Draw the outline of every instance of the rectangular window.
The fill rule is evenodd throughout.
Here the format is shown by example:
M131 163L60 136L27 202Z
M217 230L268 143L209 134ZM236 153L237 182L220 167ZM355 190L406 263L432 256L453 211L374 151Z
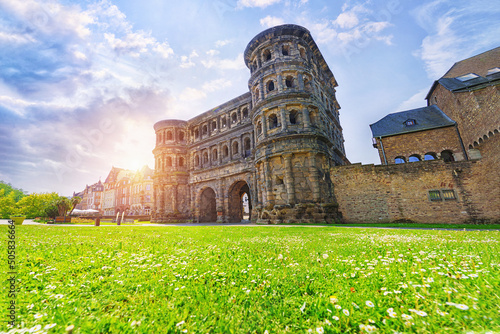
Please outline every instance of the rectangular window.
M440 201L445 200L443 201L457 200L456 192L452 189L442 189L440 190L431 190L428 192L428 196L430 201Z
M152 185L148 184L146 186L146 190L150 190L151 186Z
M429 191L429 197L430 201L440 201L442 200L441 195L439 190L433 190Z
M442 194L445 201L448 200L456 200L456 198L454 190L442 190Z

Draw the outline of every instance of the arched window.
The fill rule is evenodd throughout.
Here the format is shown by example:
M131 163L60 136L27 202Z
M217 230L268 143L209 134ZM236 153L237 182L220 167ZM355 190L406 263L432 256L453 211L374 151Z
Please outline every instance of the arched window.
M221 118L221 127L224 128L228 125L227 124L226 117L225 116Z
M435 160L437 158L435 153L433 152L429 152L424 155L424 160L426 161L431 160Z
M247 118L248 116L248 108L245 107L242 111L242 116L243 118Z
M250 153L251 149L251 143L250 138L245 138L244 141L244 146L245 156L249 156L251 152Z
M408 161L411 162L416 162L421 161L421 157L419 155L415 154L416 155L412 155L410 156Z
M238 114L234 113L231 115L231 119L233 124L237 122L237 115Z
M232 154L235 155L239 153L239 147L238 142L233 142L232 147Z
M286 44L282 46L282 55L284 56L288 56L290 51L290 49L289 45L286 45Z
M262 122L260 121L257 122L257 127L256 132L257 130L257 135L261 135L262 133Z
M291 110L289 116L290 124L297 124L298 122L298 112L295 110Z
M229 156L229 150L227 145L224 145L223 148L223 157L225 158Z
M446 162L450 162L455 161L453 154L450 150L445 150L441 152L441 159Z
M287 76L285 80L285 84L287 88L293 88L294 86L294 78L291 76Z
M217 124L216 120L213 120L212 123L211 128L212 126L212 131L218 130L217 129Z
M268 49L266 49L263 53L263 59L264 61L268 61L272 59L272 55L270 50Z
M185 140L184 136L184 132L182 131L177 135L179 135L179 139L180 141L184 141Z
M309 79L305 79L304 82L304 87L306 91L311 93L313 90L311 82Z
M202 129L202 133L203 135L207 135L208 133L208 127L207 125L203 125Z
M306 55L305 50L304 48L299 48L300 57L304 59L304 60L306 59Z
M276 115L275 114L271 114L269 117L269 129L273 129L278 127L278 119Z
M258 88L255 88L255 100L259 100L260 98L260 92Z
M206 164L209 162L208 154L209 153L205 152L203 154L203 163Z
M218 153L217 149L214 149L212 152L212 159L213 161L217 161L218 159Z
M194 132L195 139L198 139L199 137L199 130L197 129L195 129Z
M171 131L168 131L167 134L167 140L169 140L169 141L173 140L173 136Z
M403 157L396 157L395 160L395 164L399 164L406 163L406 159Z
M197 168L200 164L200 159L198 155L195 155L195 159L194 164Z
M273 91L274 91L275 88L274 81L270 80L267 82L267 86L266 84L268 92Z
M184 166L184 159L185 158L181 157L179 159L179 166L182 167Z
M256 70L258 67L257 62L255 59L253 62L253 70Z
M166 158L166 166L170 166L168 167L172 166L172 159L170 156Z

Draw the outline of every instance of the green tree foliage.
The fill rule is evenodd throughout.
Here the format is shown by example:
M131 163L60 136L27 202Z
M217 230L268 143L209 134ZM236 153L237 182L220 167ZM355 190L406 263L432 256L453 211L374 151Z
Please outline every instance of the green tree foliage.
M21 199L16 205L18 213L25 215L28 218L45 217L46 215L45 209L50 206L52 202L59 199L60 197L58 194L53 192L54 193L44 193L40 194L36 193L31 194Z
M9 183L5 183L4 181L0 181L0 190L3 189L4 191L4 196L6 196L10 194L11 193L13 193L14 197L14 201L17 202L26 196L26 195L22 189L19 189L12 187L13 186ZM0 195L1 198L3 196L1 195Z
M6 193L5 189L0 189L0 218L7 219L11 215L16 213L15 210L15 193L11 192L7 194Z

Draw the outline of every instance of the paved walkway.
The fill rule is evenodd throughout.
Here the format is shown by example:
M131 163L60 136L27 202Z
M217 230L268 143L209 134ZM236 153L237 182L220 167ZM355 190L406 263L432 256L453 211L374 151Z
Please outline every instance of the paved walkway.
M323 225L263 225L252 223L248 221L237 223L227 223L223 224L219 223L187 223L165 224L130 224L120 225L120 227L139 227L143 226L166 227L186 227L209 226L218 226L222 227L231 226L244 226L253 227L257 226L268 227L305 227L328 228L332 227L347 228L356 228L361 229L365 228L374 229L395 229L418 230L425 230L468 231L500 231L499 229L478 229L456 228L414 227L400 227L360 226L351 226L347 225L343 226ZM49 224L51 225L37 223L30 219L26 219L22 225L59 226L74 227L95 227L92 225L80 225L76 224L72 225L64 224ZM8 219L0 219L0 225L8 225ZM100 225L100 227L117 227L119 226L114 224L112 225Z

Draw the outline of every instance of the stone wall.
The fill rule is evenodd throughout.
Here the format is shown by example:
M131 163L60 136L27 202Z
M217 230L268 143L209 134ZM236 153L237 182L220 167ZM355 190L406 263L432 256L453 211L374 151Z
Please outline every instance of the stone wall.
M500 163L500 135L495 135L478 147L482 158L478 160L451 162L445 162L441 160L426 161L394 165L356 165L331 167L331 177L340 211L343 216L343 221L348 223L389 221L401 219L408 219L424 223L462 223L466 221L494 221L500 219L500 171L498 167ZM454 193L455 199L431 201L429 191L439 192L440 197Z
M491 86L468 92L459 92L455 93L449 91L441 85L437 85L429 99L429 104L437 104L444 113L457 122L459 130L466 148L470 148L478 145L487 137L496 130L500 130L500 113L498 109L500 105L500 86Z
M460 142L456 127L451 126L440 128L423 131L408 133L392 136L382 138L382 146L381 140L377 137L377 145L379 152L381 162L384 163L383 151L385 155L388 164L395 164L395 157L404 157L407 163L411 155L418 155L423 160L426 153L434 153L438 159L441 153L446 150L451 151L456 161L465 160L465 157Z

